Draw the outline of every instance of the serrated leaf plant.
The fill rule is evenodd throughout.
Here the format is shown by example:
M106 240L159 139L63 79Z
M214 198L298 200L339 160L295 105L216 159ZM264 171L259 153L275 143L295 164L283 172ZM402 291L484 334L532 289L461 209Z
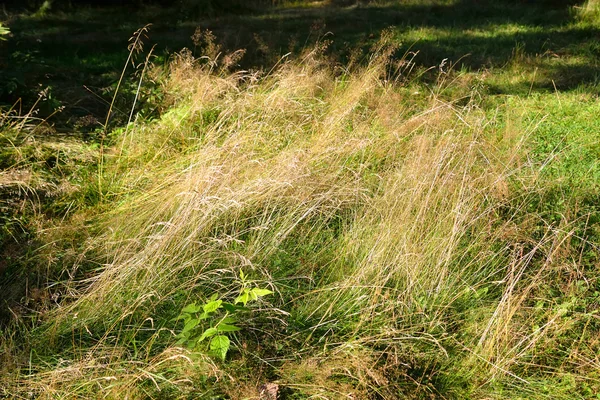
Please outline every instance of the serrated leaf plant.
M270 290L256 287L249 288L244 272L240 270L240 278L242 287L239 294L232 303L220 299L218 294L214 294L203 304L192 303L185 306L179 316L174 319L177 321L182 320L184 324L181 330L177 335L178 340L177 344L184 345L196 350L205 350L210 355L224 361L231 346L231 341L228 335L242 329L236 325L241 313L251 310L245 306L250 302L255 301L259 298L274 293Z

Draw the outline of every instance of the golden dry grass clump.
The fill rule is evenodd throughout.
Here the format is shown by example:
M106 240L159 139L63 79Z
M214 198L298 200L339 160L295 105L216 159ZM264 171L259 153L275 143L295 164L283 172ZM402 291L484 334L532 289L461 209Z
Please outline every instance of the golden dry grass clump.
M517 177L525 156L522 144L507 127L503 142L492 138L489 117L472 101L450 102L437 94L421 95L389 74L392 50L381 45L366 66L341 73L312 51L297 61L283 62L267 74L215 72L214 64L200 62L184 51L174 61L164 84L172 105L159 121L133 127L117 137L103 176L115 199L114 207L101 218L101 228L92 248L108 262L85 281L78 282L75 300L53 312L45 328L54 341L73 342L72 359L27 377L23 383L48 397L66 398L75 391L98 391L109 397L145 397L144 390L175 390L174 398L199 385L222 384L222 391L247 395L264 383L266 367L277 370L280 385L321 398L376 395L392 398L418 390L431 391L435 384L414 381L414 375L430 378L444 370L457 381L475 376L481 387L502 377L524 382L517 372L552 327L554 319L531 333L526 312L526 301L566 241L564 230L548 231L540 243L522 243L518 224L501 216L514 185L526 185ZM229 299L239 291L240 269L255 283L276 291L245 324L236 344L237 356L224 366L174 345L175 323L171 320L185 304L215 294ZM227 369L248 370L248 380L238 386Z

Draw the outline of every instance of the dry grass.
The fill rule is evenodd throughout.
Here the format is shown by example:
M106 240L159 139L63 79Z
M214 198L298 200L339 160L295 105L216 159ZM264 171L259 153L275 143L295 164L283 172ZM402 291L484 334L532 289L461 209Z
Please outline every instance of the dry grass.
M596 0L586 0L582 6L575 8L575 12L578 17L582 20L589 23L594 23L592 24L598 23L600 16L600 2Z
M39 338L68 359L35 365L34 370L14 376L9 394L32 392L46 398L100 397L113 398L178 397L202 387L216 387L232 396L251 396L265 374L255 368L271 368L280 378L279 383L311 398L366 398L370 396L483 395L496 381L527 382L520 374L538 348L559 327L562 311L548 311L545 323L531 330L536 314L530 314L531 300L548 273L556 268L572 234L568 225L547 229L542 239L528 240L527 224L502 216L503 209L518 215L513 189L536 184L521 169L530 168L523 145L528 135L505 128L502 142L492 138L489 117L472 101L461 107L434 94L419 97L420 110L413 104L415 94L389 76L391 48L383 45L376 49L368 66L340 74L315 51L294 62L284 61L269 74L227 73L182 52L172 65L164 90L171 96L172 108L157 123L134 126L117 138L104 172L115 206L101 218L99 233L90 248L109 261L83 281L72 282L73 301L49 312ZM278 294L268 303L261 304L237 341L237 358L224 366L174 346L174 322L170 320L186 303L218 293L225 299L237 295L240 269L261 287L270 287ZM285 344L283 354L273 350L272 341ZM476 383L469 390L460 388L471 377ZM304 324L302 329L292 326L289 317ZM284 254L290 264L276 262Z

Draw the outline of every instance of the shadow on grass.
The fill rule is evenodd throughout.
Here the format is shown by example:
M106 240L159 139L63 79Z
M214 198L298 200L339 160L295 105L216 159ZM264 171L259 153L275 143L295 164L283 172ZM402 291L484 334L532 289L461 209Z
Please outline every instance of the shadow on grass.
M522 84L517 85L511 80L493 82L492 92L505 93L520 89L546 90L555 85L560 90L569 90L597 81L600 28L578 23L572 10L583 1L533 0L423 0L362 2L353 0L309 3L302 7L282 7L251 15L231 15L193 21L179 21L180 16L159 8L146 8L134 12L125 8L85 9L69 14L55 14L39 19L27 17L16 18L11 23L13 35L0 56L0 72L3 76L0 91L0 103L8 104L23 96L31 104L41 88L50 87L50 96L41 103L43 115L60 105L64 107L62 122L73 127L78 119L91 116L101 121L106 114L112 91L127 57L127 40L136 29L149 22L154 23L147 44L157 44L157 53L166 59L168 52L194 46L190 37L197 26L213 31L226 50L247 49L247 55L241 64L243 68L269 67L282 55L290 51L297 52L329 32L327 38L333 40L331 50L341 61L356 48L368 49L377 39L381 30L391 27L404 50L419 51L415 61L425 67L437 65L445 59L456 63L455 68L474 70L485 68L504 69L522 59L538 58L537 62L522 63L523 69L539 70L534 81L528 75Z

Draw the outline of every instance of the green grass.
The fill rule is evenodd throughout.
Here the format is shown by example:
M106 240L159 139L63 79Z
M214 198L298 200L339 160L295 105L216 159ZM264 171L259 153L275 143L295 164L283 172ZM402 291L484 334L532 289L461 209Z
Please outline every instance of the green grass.
M106 138L101 128L128 53L126 43L132 32L157 16L152 8L126 15L113 9L12 18L5 64L15 67L2 72L28 78L13 91L27 104L38 98L30 81L53 86L35 105L39 114L2 110L0 159L1 243L0 285L5 296L0 344L0 394L9 398L259 398L261 384L276 382L282 399L506 398L551 399L591 398L600 391L599 334L600 147L597 136L598 71L596 3L413 0L407 1L285 3L258 13L181 22L169 12L151 28L144 54L136 56L138 74L127 69ZM174 319L188 303L204 303L213 295L232 302L243 288L242 270L253 287L268 288L275 293L250 304L236 323L243 329L230 335L232 347L224 362L211 356L203 349L176 345L183 323ZM149 44L157 42L155 65L146 72L137 105L132 104ZM197 24L213 32L195 40L190 39ZM62 113L42 122L57 106L66 106ZM192 49L166 56L167 47ZM231 51L247 49L241 61ZM132 107L138 116L126 125Z

